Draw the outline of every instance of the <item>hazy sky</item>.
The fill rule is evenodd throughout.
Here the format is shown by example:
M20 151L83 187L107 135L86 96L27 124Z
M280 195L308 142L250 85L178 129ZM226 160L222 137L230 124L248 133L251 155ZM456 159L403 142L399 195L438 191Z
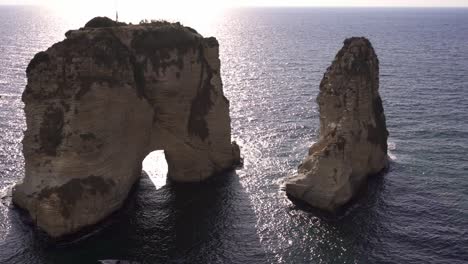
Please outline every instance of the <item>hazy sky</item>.
M201 3L212 4L219 6L303 6L422 6L427 7L450 6L464 6L468 7L468 0L329 0L325 1L321 0L200 0L196 1L190 0L165 0L161 1L149 0L117 0L123 4L127 2L134 4L148 4L152 6L177 5L185 4L193 2ZM101 7L101 2L113 4L116 0L78 0L74 1L68 0L0 0L0 4L6 4L10 5L19 4L28 4L54 6L60 6L79 3L79 5L89 5L94 6L97 2Z
M59 16L69 21L74 21L71 27L77 27L88 21L90 17L99 16L106 16L114 18L118 9L119 21L138 23L142 18L153 19L164 19L170 21L180 21L185 24L195 26L199 32L209 32L211 35L211 27L217 23L217 19L222 18L226 7L239 6L298 6L327 7L381 7L385 6L392 7L468 7L468 0L0 0L0 4L33 5L42 5L53 11L58 12Z

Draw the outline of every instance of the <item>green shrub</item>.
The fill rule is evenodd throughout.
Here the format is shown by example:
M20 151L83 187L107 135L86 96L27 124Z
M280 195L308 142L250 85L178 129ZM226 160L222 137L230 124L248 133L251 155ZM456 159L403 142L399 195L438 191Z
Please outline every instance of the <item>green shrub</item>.
M126 25L126 24L121 22L117 22L107 17L95 17L88 22L86 23L85 28L98 28L113 27Z

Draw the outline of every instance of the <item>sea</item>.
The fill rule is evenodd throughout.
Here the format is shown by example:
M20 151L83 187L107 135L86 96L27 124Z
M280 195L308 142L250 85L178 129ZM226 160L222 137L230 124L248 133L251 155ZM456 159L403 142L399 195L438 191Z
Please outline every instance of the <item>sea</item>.
M66 16L43 7L25 6L0 6L0 263L34 264L65 263L114 263L118 260L137 263L434 263L458 264L468 263L468 9L440 8L242 8L224 10L215 16L172 18L196 29L205 36L215 36L219 41L224 92L230 101L233 139L240 145L244 161L243 167L199 184L174 184L165 180L164 165L157 153L145 159L144 172L122 209L88 232L68 241L53 241L32 225L30 220L11 203L11 187L25 176L21 141L26 127L21 96L26 84L25 70L33 55L64 39L65 31L83 26L92 16ZM316 99L321 78L345 39L352 36L364 36L370 39L380 60L380 88L389 132L390 170L385 174L372 177L354 201L337 214L327 214L289 201L282 187L285 177L294 174L318 135L319 119Z

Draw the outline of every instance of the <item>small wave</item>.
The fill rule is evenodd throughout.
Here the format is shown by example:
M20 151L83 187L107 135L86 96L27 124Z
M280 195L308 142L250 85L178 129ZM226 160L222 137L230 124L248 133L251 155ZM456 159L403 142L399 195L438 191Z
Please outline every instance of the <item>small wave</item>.
M1 189L0 190L0 205L2 205L6 207L10 207L12 194L11 192L13 185L10 185L5 187Z
M9 196L11 192L10 191L12 187L12 185L7 185L9 186L6 186L0 189L0 199L4 199L4 198Z
M393 161L397 160L397 158L395 154L394 155L393 151L396 150L396 143L394 142L388 142L388 154L389 158Z

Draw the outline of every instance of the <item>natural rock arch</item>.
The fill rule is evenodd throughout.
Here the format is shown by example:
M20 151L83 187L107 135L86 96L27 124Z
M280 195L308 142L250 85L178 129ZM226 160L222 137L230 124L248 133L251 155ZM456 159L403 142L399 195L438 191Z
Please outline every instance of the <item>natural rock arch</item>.
M27 126L23 142L23 151L25 158L25 177L23 182L15 187L13 197L15 203L28 211L35 222L51 236L62 236L98 222L120 207L133 184L141 174L141 164L146 155L155 149L164 149L169 169L168 177L174 181L188 182L201 181L221 171L233 168L240 160L239 149L235 143L231 145L231 132L228 101L223 94L220 70L218 43L215 38L204 38L194 30L176 23L156 22L138 25L114 24L110 19L105 20L104 27L99 27L100 23L88 23L89 27L67 32L65 40L54 45L46 51L36 54L27 69L28 84L23 94Z

